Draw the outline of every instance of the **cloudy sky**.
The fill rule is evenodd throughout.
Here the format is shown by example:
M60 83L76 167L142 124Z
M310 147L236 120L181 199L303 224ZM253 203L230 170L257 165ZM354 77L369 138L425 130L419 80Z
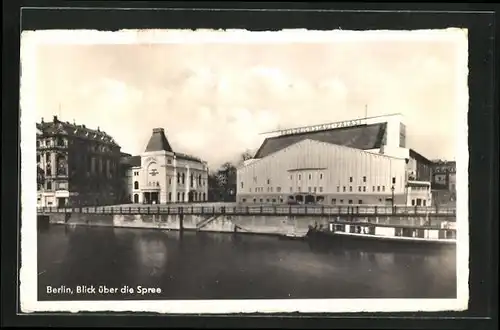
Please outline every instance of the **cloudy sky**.
M188 42L154 43L143 41L133 44L85 44L39 43L33 50L34 69L24 75L32 75L35 86L30 95L36 98L36 119L50 120L56 114L63 120L101 129L114 137L126 153L137 154L144 150L153 128L163 127L174 150L195 155L207 160L212 168L235 158L246 149L257 150L265 137L259 133L278 128L286 128L363 117L367 106L369 116L400 112L405 116L407 127L407 145L429 158L454 159L456 154L457 122L462 115L457 102L457 85L465 81L464 73L457 70L458 53L467 51L453 41L403 40L355 41L344 39L337 41L315 42L300 40L285 43L261 42Z

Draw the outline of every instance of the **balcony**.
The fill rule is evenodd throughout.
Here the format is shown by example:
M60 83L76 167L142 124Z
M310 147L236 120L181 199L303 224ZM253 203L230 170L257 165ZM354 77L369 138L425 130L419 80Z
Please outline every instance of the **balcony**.
M141 190L144 191L157 191L161 190L161 188L159 182L149 182L142 185L141 186Z

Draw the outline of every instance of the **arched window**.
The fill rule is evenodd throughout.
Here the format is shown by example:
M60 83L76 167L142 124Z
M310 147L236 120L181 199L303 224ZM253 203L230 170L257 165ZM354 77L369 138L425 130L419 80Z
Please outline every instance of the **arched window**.
M139 189L139 183L140 182L136 181L134 183L134 189L137 189L135 190Z
M198 177L198 183L201 187L202 181L201 173Z
M181 178L182 178L182 182L180 183L184 184L185 182L185 173L182 173Z
M206 193L203 193L203 201L206 201Z
M138 194L134 194L134 203L139 203L139 195Z

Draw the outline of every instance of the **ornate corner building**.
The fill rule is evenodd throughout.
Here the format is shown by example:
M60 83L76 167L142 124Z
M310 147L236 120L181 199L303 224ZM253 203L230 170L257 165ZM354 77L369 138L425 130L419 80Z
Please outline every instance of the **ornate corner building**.
M121 154L120 147L113 138L98 128L94 130L82 125L71 124L59 120L55 115L53 121L37 123L36 149L37 167L37 206L75 206L116 204L124 200L125 192L120 175L119 167Z

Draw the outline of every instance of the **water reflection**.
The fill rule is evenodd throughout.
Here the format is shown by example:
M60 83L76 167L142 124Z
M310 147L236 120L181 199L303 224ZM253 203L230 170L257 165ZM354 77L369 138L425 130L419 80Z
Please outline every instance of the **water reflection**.
M58 285L104 284L110 286L135 285L162 287L163 294L154 299L219 299L317 298L411 298L452 297L456 296L455 259L454 252L419 249L395 249L389 245L384 247L362 243L329 243L280 240L272 236L260 236L228 233L224 234L186 231L187 232L114 228L52 226L38 233L39 268L45 272L39 276L39 286ZM49 299L40 288L40 299Z

